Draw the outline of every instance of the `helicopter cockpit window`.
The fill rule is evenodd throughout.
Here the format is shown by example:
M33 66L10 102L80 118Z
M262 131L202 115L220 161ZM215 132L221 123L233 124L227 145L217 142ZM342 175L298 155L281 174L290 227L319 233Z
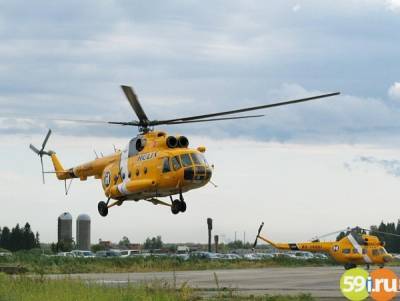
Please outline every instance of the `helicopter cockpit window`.
M377 249L373 249L372 251L372 255L375 256L379 255L379 250Z
M356 254L358 254L359 253L357 249L353 249L353 253Z
M362 254L365 254L363 255L367 254L367 249L365 248L362 249Z
M208 163L204 155L200 153L198 154L197 154L199 158L202 163L203 164L208 165Z
M200 160L198 155L195 153L191 153L190 156L191 154L192 161L193 161L195 165L200 165L202 164Z
M171 171L170 165L169 162L169 158L164 158L163 163L163 173L166 173Z
M380 248L381 254L387 254L387 251L382 247Z
M343 249L342 252L344 254L350 254L351 250L349 249Z
M136 148L136 146L137 138L133 138L129 143L129 152L128 157L130 157L134 156L138 154L138 152Z
M184 154L180 156L182 164L184 167L191 166L192 164L192 162L190 158L189 154Z
M181 168L181 164L180 164L178 156L176 156L171 159L172 165L174 170L177 170Z

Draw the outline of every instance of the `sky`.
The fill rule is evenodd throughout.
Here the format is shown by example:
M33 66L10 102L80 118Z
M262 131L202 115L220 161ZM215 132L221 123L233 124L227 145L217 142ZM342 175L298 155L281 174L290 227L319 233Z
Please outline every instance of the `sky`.
M39 231L44 242L56 241L56 217L64 211L70 211L75 219L81 212L92 216L92 242L100 239L117 241L125 235L135 242L143 242L147 236L161 235L166 242L207 241L206 217L214 218L214 232L227 242L237 238L252 240L260 222L265 221L265 234L276 240L304 240L336 230L358 225L365 227L385 221L397 221L400 169L400 74L399 52L400 0L274 1L97 1L37 1L33 3L0 1L0 157L3 171L0 176L3 207L0 211L0 226L29 222L34 230ZM213 180L219 187L208 186L186 193L188 211L175 217L168 209L143 202L131 203L112 209L106 219L97 214L97 203L105 198L99 181L91 179L86 182L74 181L69 195L65 197L63 183L47 176L46 185L41 185L40 162L28 148L29 143L40 144L49 127L54 131L47 146L57 152L65 166L72 166L94 159L93 149L104 154L112 152L113 144L121 148L138 132L136 128L114 126L74 124L49 120L55 118L112 121L130 121L136 118L120 88L121 84L132 85L150 119L167 119L258 105L332 92L341 91L341 96L261 111L263 118L159 128L174 134L184 134L189 137L191 146L206 145L208 160L215 165ZM51 170L50 161L45 161L46 169Z

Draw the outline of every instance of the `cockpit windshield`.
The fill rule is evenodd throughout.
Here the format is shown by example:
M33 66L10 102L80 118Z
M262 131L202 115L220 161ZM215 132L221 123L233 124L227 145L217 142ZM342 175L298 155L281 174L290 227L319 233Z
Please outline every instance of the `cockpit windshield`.
M199 153L192 153L190 154L193 161L195 165L207 165L207 163L203 155Z
M181 161L183 166L186 167L191 166L192 164L191 158L190 158L189 154L182 154L181 156L180 154Z
M200 165L201 163L196 153L191 153L190 156L191 154L192 161L193 161L195 165Z

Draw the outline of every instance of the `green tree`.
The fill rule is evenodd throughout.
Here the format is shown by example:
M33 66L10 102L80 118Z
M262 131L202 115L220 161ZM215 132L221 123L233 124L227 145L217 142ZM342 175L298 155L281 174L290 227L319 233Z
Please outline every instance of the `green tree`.
M22 240L20 244L20 249L29 250L36 247L35 236L31 229L29 222L28 224L27 222L22 230L21 228L21 236Z
M36 232L35 237L35 246L36 248L40 248L40 237L39 232Z
M157 249L161 249L163 246L163 244L161 236L156 236L158 237L147 238L145 242L144 243L144 249L151 250Z
M15 251L20 250L24 248L23 236L23 232L20 227L18 223L14 228L12 228L10 236L10 248L9 250L14 252Z
M126 236L122 236L124 237L120 240L118 245L121 247L123 247L128 248L130 244L130 241L128 237Z
M96 244L91 246L91 251L95 253L99 251L107 250L105 249L107 248L103 245L99 244Z
M4 248L5 249L10 250L10 240L11 232L9 228L8 227L4 227L2 230L2 234L0 240L0 247Z

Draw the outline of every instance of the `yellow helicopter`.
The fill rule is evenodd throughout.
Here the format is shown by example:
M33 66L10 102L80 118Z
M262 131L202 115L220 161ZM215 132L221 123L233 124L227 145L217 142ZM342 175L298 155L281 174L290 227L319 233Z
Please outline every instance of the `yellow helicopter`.
M382 267L387 263L393 260L393 256L387 252L384 246L384 242L380 241L378 236L365 234L367 232L371 232L400 237L400 235L374 230L373 231L357 227L333 232L319 237L310 242L290 243L276 243L260 235L264 223L262 223L259 228L257 236L253 246L253 250L256 247L258 238L278 249L290 251L303 251L323 253L327 254L336 262L344 265L345 269L349 269L354 268L358 265L366 264L367 268L371 265L378 265ZM320 239L324 237L336 234L342 232L348 232L345 236L338 241L333 241L321 242Z
M102 187L107 198L106 202L102 201L98 203L98 211L101 216L107 216L109 208L130 200L136 201L145 200L155 204L170 206L173 214L186 211L186 204L183 197L183 193L204 186L210 181L212 174L212 167L207 162L204 156L206 149L203 145L196 148L189 148L189 141L187 137L169 135L165 132L153 130L155 126L217 121L260 117L265 115L253 115L226 117L221 116L298 103L338 95L339 92L320 95L299 99L216 113L163 120L150 120L144 111L133 89L128 86L120 86L138 118L138 121L119 122L111 121L91 121L85 120L55 119L60 121L91 123L102 123L126 126L137 126L140 134L130 140L126 148L121 151L117 149L114 154L98 158L94 160L68 169L64 168L54 151L46 151L45 148L51 133L50 129L47 134L40 150L31 144L30 149L39 155L42 169L43 183L45 173L55 173L59 180L64 180L67 192L66 180L77 178L84 182L89 177L94 177L102 180ZM55 170L54 172L44 172L43 165L43 155L50 156ZM161 197L170 197L170 203L160 200ZM179 195L178 199L173 200L173 195ZM114 202L110 203L111 198Z

